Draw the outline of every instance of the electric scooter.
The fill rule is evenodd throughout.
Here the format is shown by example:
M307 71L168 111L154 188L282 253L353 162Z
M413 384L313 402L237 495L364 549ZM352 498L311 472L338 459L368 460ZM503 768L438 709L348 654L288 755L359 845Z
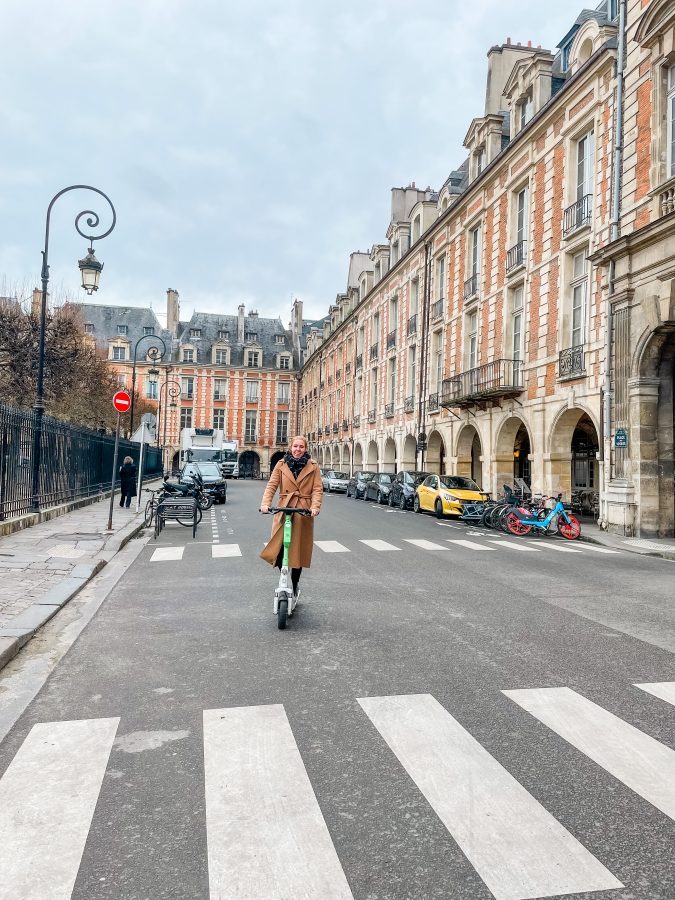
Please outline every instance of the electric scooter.
M283 550L282 563L278 586L275 590L273 611L277 619L278 629L285 629L288 617L292 616L298 601L297 595L293 593L289 565L289 551L292 533L292 519L294 514L306 516L311 516L311 512L302 508L292 507L269 507L268 514L279 513L284 513L283 534Z

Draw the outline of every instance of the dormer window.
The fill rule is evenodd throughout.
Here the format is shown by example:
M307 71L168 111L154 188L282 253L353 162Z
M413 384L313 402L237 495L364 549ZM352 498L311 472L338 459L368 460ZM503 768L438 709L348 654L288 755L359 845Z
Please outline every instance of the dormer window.
M229 340L229 331L227 330L219 330L217 335L219 340Z
M86 323L84 327L85 334L93 334L94 332L94 325L91 323Z
M412 235L412 243L414 243L420 238L421 228L421 219L420 215L415 217L413 222Z
M202 334L202 332L201 328L191 328L190 331L190 338L193 339L197 339L201 338Z
M117 325L117 334L121 336L126 336L128 333L128 326L126 325Z
M280 355L279 358L278 365L279 369L287 370L290 369L290 357L286 355Z
M610 22L615 20L618 16L618 12L619 0L608 0L608 10L607 15Z
M214 348L214 364L219 365L228 365L228 348Z
M183 362L187 362L190 363L194 362L194 350L190 348L184 348L183 351Z
M144 336L149 335L154 335L155 332L154 327L150 326L144 326L143 328L143 332Z
M532 118L533 110L532 96L528 93L520 102L518 105L518 109L519 131L523 129Z
M245 340L248 342L257 342L258 338L258 334L254 332L246 332L245 336Z
M284 335L275 335L275 343L278 344L285 344L285 339Z
M126 346L112 346L112 357L113 361L122 361L126 360Z
M570 65L570 61L572 41L570 41L561 48L561 68L562 72L567 72Z
M392 266L398 261L399 255L399 240L393 242L392 247Z

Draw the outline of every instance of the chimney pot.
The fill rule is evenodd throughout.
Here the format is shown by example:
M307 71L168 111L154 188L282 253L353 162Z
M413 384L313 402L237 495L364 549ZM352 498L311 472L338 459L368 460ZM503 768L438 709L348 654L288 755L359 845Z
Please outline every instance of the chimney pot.
M511 37L507 37L506 43L507 45L511 45Z

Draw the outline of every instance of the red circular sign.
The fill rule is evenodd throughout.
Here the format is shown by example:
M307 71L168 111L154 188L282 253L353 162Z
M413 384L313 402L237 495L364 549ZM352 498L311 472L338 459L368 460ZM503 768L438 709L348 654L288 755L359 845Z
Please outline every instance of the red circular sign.
M131 403L131 399L128 393L124 391L117 391L113 397L113 405L116 411L122 413L129 410Z

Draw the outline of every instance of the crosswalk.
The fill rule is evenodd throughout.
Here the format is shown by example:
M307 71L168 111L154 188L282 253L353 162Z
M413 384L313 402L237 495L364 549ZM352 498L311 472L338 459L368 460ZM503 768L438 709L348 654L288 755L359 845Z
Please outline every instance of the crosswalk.
M496 900L521 900L619 889L624 886L615 873L591 852L569 822L566 827L510 773L452 713L430 694L354 697L354 710L361 709L367 738L358 758L365 771L369 762L403 769ZM318 796L303 762L303 749L281 704L203 710L204 804L210 897L235 900L297 898L348 900L353 897L348 881L349 862L341 860L322 809L330 809L331 796ZM71 896L92 822L107 813L96 806L112 752L123 752L119 717L35 724L0 779L0 900L68 900ZM524 711L562 740L562 754L582 754L644 801L675 821L675 751L570 687L504 689L514 719ZM638 702L675 705L675 681L625 685Z

